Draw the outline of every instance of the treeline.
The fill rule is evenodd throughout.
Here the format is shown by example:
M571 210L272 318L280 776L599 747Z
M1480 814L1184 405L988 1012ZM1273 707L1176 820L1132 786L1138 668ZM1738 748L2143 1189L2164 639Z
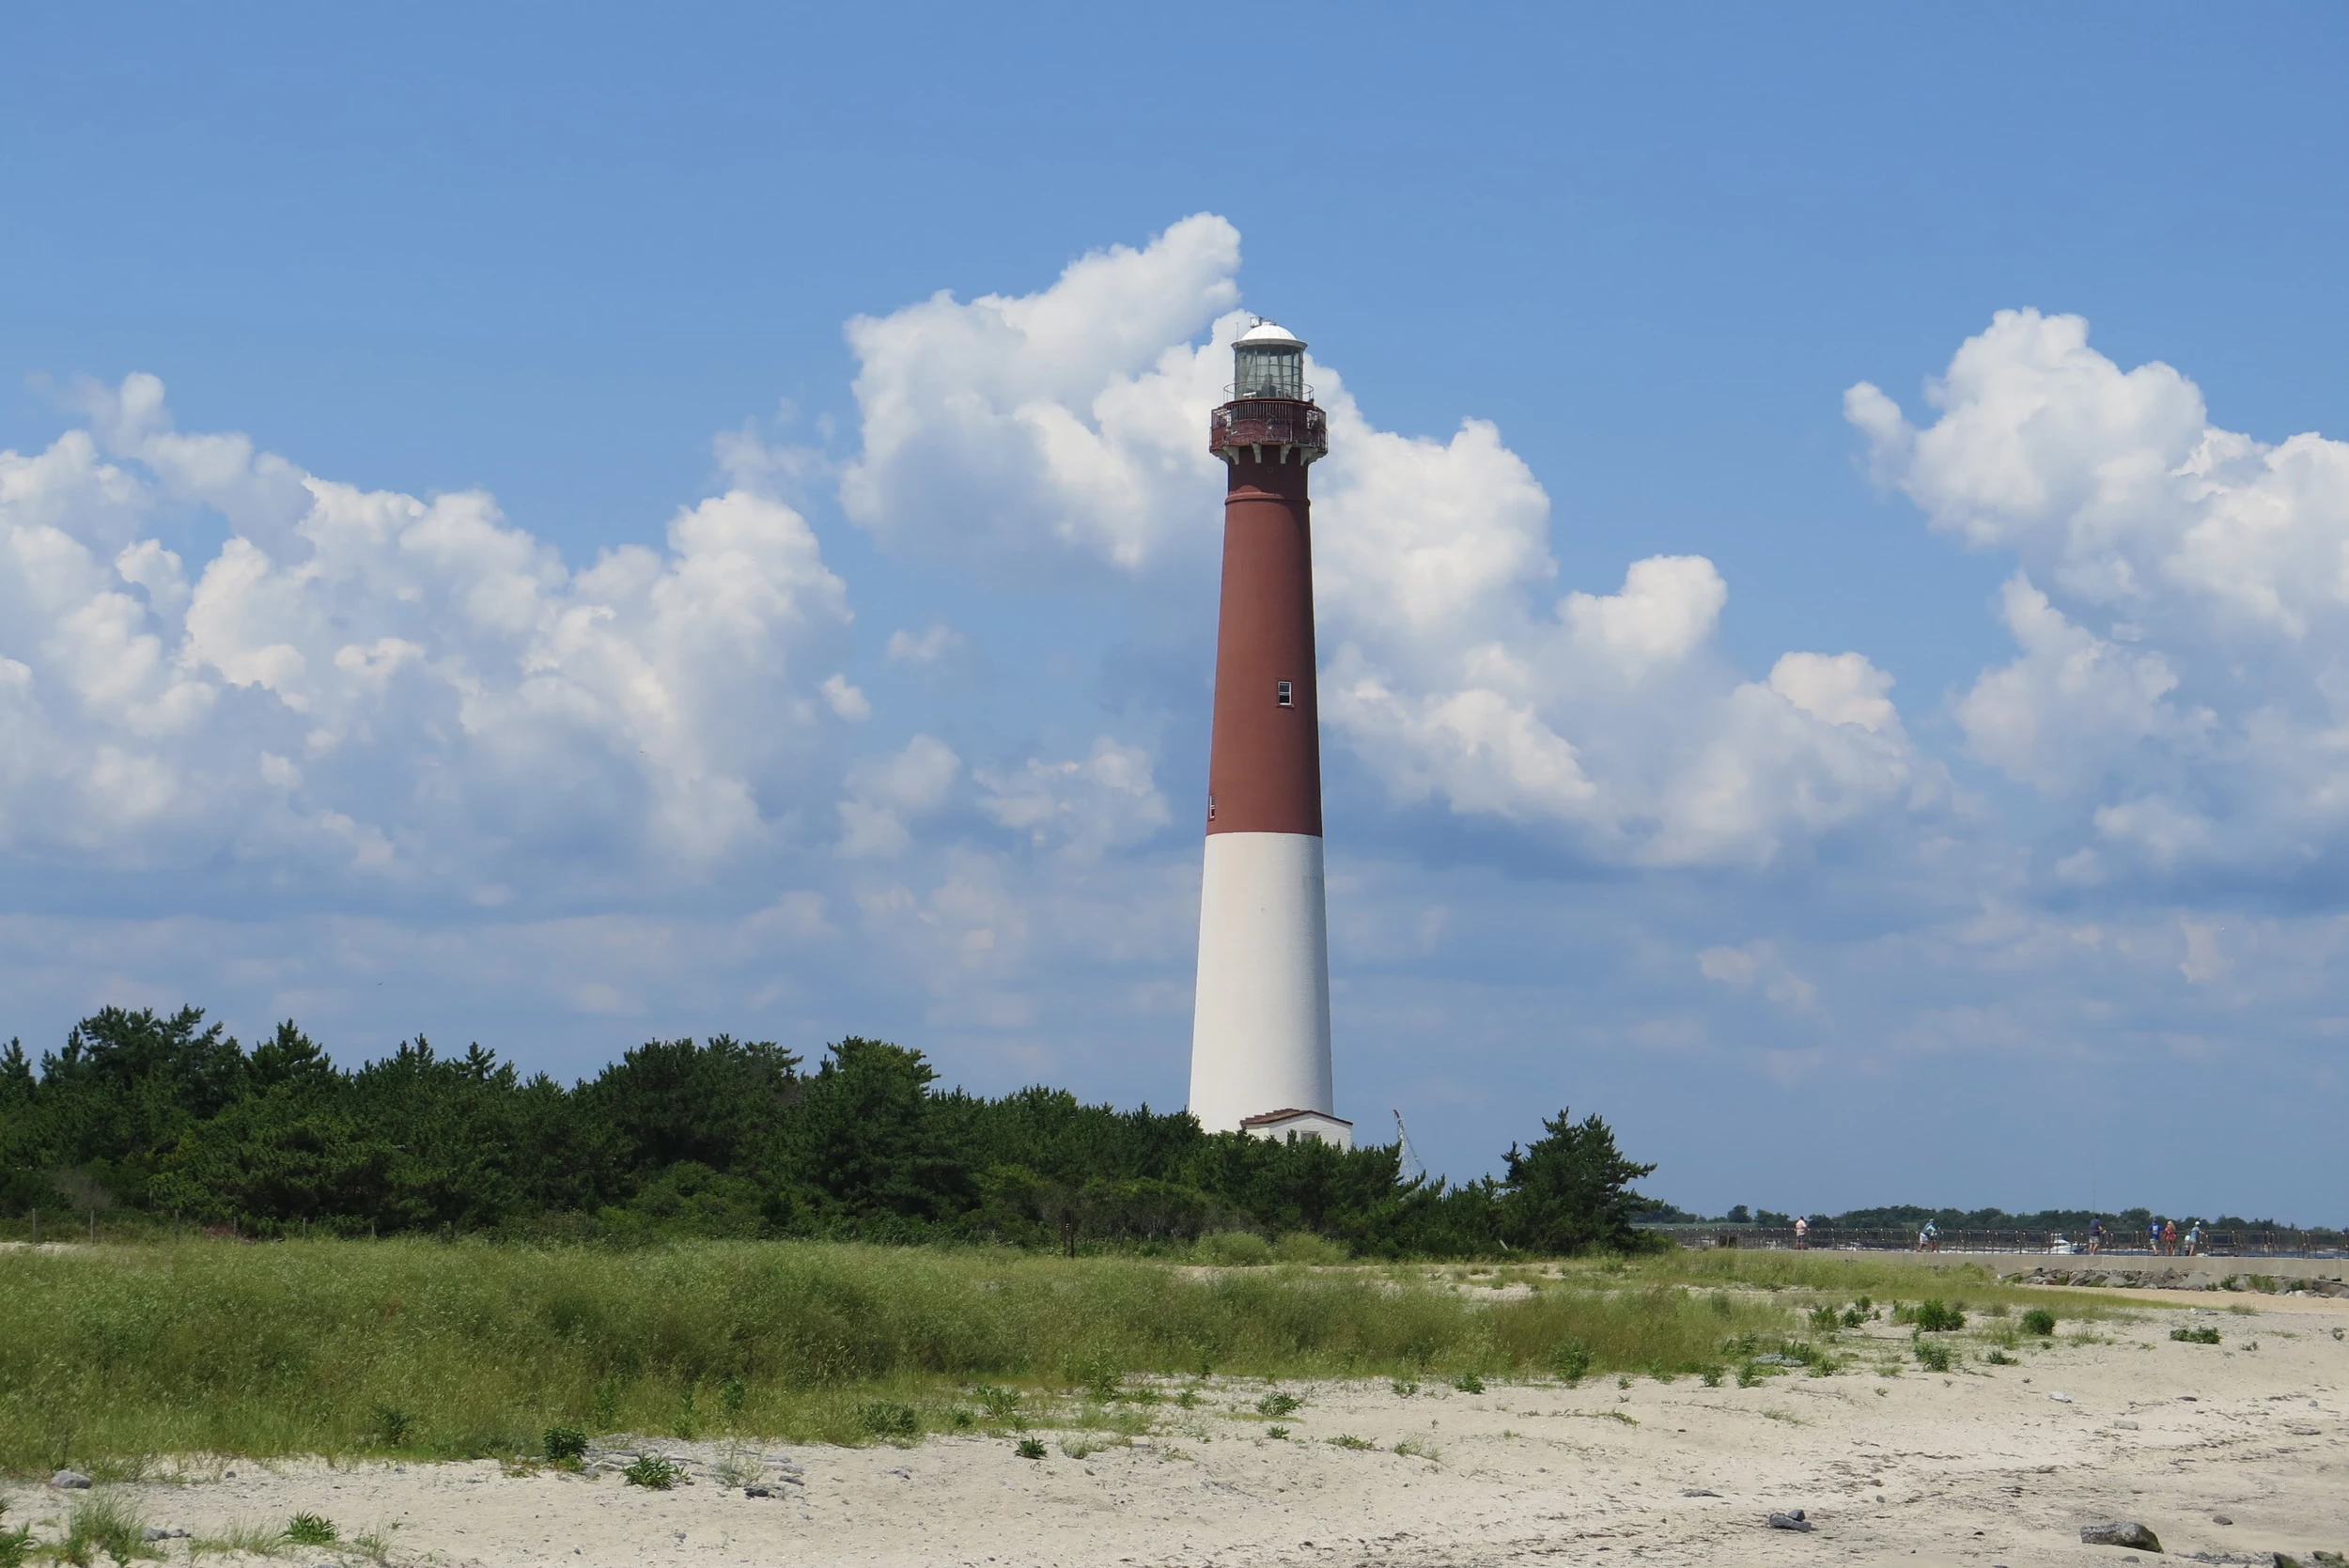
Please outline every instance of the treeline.
M1501 1178L1403 1182L1395 1144L1354 1148L1206 1134L1189 1114L1081 1105L1069 1093L1035 1086L994 1100L940 1088L922 1051L853 1036L828 1047L815 1067L773 1042L653 1040L574 1086L519 1071L481 1047L443 1056L419 1036L384 1058L344 1070L290 1020L249 1049L192 1006L171 1016L108 1008L84 1020L36 1066L18 1041L0 1053L0 1214L93 1210L258 1235L495 1233L529 1237L823 1236L894 1241L984 1239L1041 1248L1185 1246L1209 1232L1314 1233L1363 1255L1452 1257L1641 1249L1632 1184L1654 1169L1624 1158L1603 1119L1558 1114L1528 1148L1510 1147Z
M2139 1206L2123 1210L2049 1209L2014 1214L1995 1207L1968 1210L1910 1205L1881 1205L1832 1215L1811 1214L1807 1218L1813 1226L1841 1230L1919 1229L1930 1219L1939 1230L2065 1232L2085 1238L2091 1221L2100 1218L2113 1233L2142 1232L2148 1223L2175 1217ZM1706 1217L1666 1204L1649 1204L1635 1215L1637 1222L1647 1225L1689 1224L1754 1225L1766 1228L1785 1228L1794 1224L1794 1215L1738 1204L1722 1216ZM2280 1230L2292 1228L2271 1219L2254 1219L2223 1216L2201 1220L2214 1228L2231 1230Z

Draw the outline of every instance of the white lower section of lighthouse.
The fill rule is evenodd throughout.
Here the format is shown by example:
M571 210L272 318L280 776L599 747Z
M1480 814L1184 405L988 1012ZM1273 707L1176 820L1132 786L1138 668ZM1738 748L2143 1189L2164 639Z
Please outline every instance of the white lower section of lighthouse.
M1190 1108L1207 1132L1238 1131L1244 1119L1280 1110L1305 1110L1334 1118L1323 846L1319 835L1223 831L1206 838Z

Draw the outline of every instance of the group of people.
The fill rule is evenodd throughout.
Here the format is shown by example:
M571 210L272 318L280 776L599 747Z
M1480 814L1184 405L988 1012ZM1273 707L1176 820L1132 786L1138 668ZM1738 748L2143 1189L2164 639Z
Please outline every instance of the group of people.
M2170 1256L2184 1255L2188 1257L2201 1254L2207 1238L2201 1221L2193 1220L2182 1237L2174 1219L2149 1219L2146 1234L2149 1250L2156 1255ZM2104 1223L2100 1217L2092 1219L2089 1231L2088 1250L2092 1255L2102 1251L2106 1234Z

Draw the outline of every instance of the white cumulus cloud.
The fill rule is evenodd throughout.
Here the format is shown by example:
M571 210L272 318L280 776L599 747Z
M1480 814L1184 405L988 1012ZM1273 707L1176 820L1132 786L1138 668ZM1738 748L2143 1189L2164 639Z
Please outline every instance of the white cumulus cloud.
M661 550L628 545L575 568L475 491L431 497L366 490L306 473L236 435L178 433L156 379L139 374L86 398L92 425L31 456L0 452L0 829L12 852L120 869L250 862L275 878L359 875L381 885L487 897L617 875L636 879L773 845L828 767L831 728L864 701L837 673L850 611L804 520L778 502L734 490L676 514ZM149 528L197 507L226 520L230 534L208 560L186 561Z

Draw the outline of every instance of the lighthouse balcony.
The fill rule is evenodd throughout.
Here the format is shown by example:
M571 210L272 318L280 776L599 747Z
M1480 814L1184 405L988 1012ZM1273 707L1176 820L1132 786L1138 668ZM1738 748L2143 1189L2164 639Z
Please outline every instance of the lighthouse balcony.
M1238 399L1215 409L1211 417L1210 450L1228 461L1241 450L1275 448L1284 462L1294 451L1299 460L1308 462L1328 452L1326 414L1312 402L1284 399Z

